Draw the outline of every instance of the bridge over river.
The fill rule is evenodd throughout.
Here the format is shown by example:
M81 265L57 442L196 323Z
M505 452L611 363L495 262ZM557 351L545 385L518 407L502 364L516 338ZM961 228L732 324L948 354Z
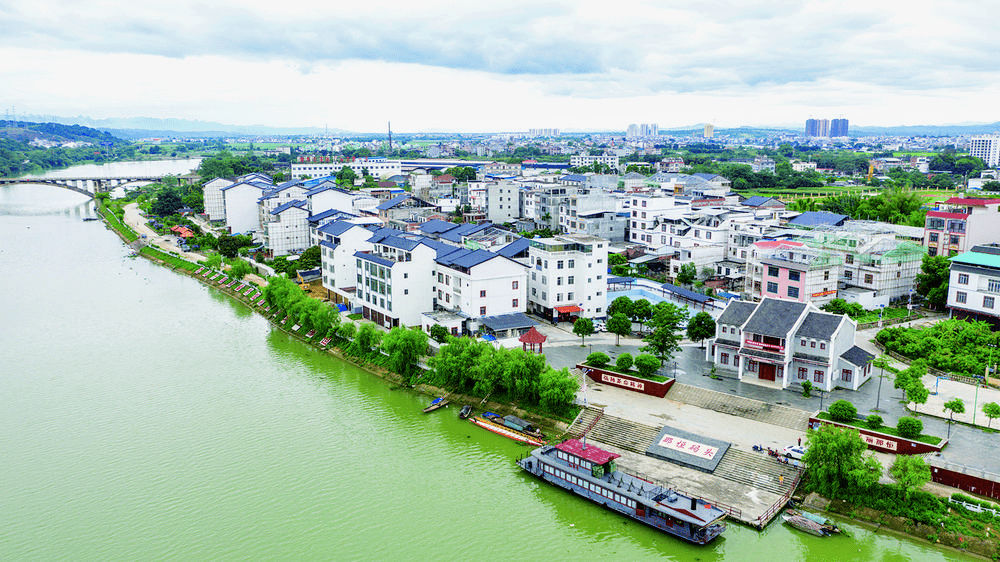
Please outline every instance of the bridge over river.
M95 194L110 191L117 187L135 183L147 183L160 181L169 174L147 174L143 175L122 176L80 177L60 177L40 178L36 177L0 178L0 186L16 184L41 185L46 185L64 188L92 198Z

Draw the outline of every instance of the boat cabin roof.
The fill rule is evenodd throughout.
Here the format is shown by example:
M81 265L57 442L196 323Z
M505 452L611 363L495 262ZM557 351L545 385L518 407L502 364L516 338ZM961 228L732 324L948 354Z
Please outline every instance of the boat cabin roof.
M618 458L620 455L601 449L593 445L585 445L577 439L570 439L556 445L557 449L597 464L604 464L611 460Z

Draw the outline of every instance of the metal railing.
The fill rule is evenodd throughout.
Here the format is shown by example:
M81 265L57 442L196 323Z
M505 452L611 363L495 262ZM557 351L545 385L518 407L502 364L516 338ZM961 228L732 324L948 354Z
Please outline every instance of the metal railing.
M762 515L758 517L756 527L760 530L787 504L798 485L801 480L803 470L798 470L795 478L789 490L778 500L767 509Z

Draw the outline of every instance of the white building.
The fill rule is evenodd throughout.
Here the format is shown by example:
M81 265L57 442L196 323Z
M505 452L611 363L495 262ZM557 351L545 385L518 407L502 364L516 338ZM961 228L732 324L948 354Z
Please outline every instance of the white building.
M985 321L991 324L993 330L1000 330L1000 263L1000 244L985 244L972 247L970 251L954 256L951 260L947 305L952 317L978 321Z
M1000 135L983 135L973 136L970 142L970 156L981 158L988 167L997 167L1000 163Z
M203 196L205 212L208 216L209 221L216 222L225 222L225 207L222 189L232 185L236 182L223 178L215 178L205 183L203 187Z
M607 165L613 169L618 169L620 160L618 155L603 155L599 156L579 155L575 155L570 157L570 166L573 167L592 166L594 163L598 163Z
M436 306L473 318L511 314L526 311L527 275L525 266L501 255L485 250L457 249L436 259Z
M486 193L486 215L488 220L495 223L505 223L512 222L520 217L520 190L518 185L509 181L501 181L487 184Z
M529 310L547 318L569 320L574 317L600 318L606 316L607 287L606 274L609 241L602 238L580 235L562 235L551 238L531 239L529 249Z
M226 216L225 223L231 234L246 234L252 236L256 241L260 242L260 214L258 202L264 194L274 188L273 182L263 179L263 175L255 174L247 180L240 178L232 185L222 188Z
M359 178L365 172L377 178L385 178L403 173L400 160L388 160L384 158L374 157L372 158L359 158L349 162L297 162L291 164L291 178L300 179L307 177L316 178L335 175L346 166L353 169Z
M310 246L310 232L308 220L309 214L305 200L298 199L287 202L279 206L269 213L269 220L263 223L262 233L263 243L272 256L279 256L300 253Z

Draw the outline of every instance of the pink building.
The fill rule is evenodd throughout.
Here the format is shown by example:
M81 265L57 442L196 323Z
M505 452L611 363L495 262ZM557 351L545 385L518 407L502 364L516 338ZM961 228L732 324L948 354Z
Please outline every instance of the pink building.
M940 255L952 256L966 251L977 245L1000 241L1000 231L996 230L1000 222L1000 199L963 198L953 197L940 204L938 210L929 211L926 216L923 242L931 256Z

